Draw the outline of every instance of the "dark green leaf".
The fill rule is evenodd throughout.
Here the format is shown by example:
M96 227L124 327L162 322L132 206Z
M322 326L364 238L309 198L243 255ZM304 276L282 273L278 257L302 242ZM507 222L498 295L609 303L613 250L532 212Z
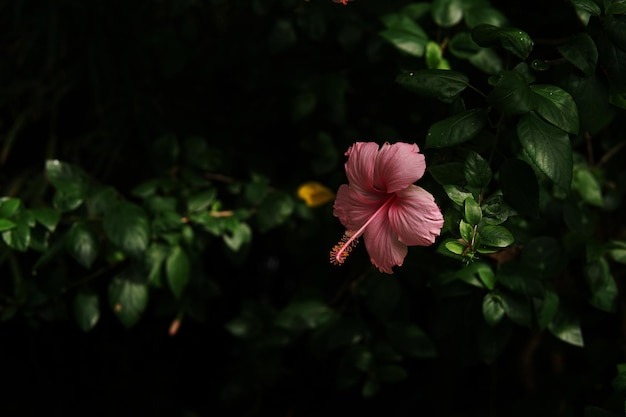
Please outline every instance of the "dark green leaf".
M127 271L114 277L109 285L108 292L110 305L112 310L123 325L127 328L131 328L138 322L148 303L148 289L146 284L141 278L136 271Z
M508 293L502 293L503 303L507 317L512 321L520 326L529 327L532 325L533 313L531 307L529 298L521 295Z
M434 345L430 338L416 325L409 323L392 322L387 325L387 334L390 342L395 349L402 354L412 357L419 358L430 358L436 356L436 350Z
M598 181L590 170L586 166L576 165L574 168L574 174L572 184L573 189L577 190L582 200L589 204L599 207L604 207L604 202L601 191L601 187Z
M534 43L527 33L515 28L502 28L489 24L480 24L473 28L471 34L473 40L479 45L485 47L495 46L499 44L507 51L515 55L521 59L526 59L532 50Z
M579 33L574 36L571 41L558 47L559 52L563 55L566 60L589 76L594 75L598 59L598 51L595 43L589 35L585 33Z
M606 85L596 77L584 77L571 74L567 80L566 88L572 95L578 107L581 131L587 131L593 136L606 127L613 119L615 115L615 109L608 101L609 96Z
M591 297L590 302L594 307L607 312L615 312L617 307L618 295L618 290L609 268L608 262L603 257L586 265L585 272L586 279L591 292Z
M482 211L480 207L473 197L469 197L464 202L464 217L467 222L471 225L478 225L482 219Z
M501 59L497 53L492 49L482 48L479 52L469 58L469 62L477 68L487 74L497 74L503 70L503 64Z
M502 298L498 295L494 293L490 292L485 295L483 300L482 308L483 316L488 325L493 326L497 325L501 321L505 314L505 308L503 304L504 302Z
M193 195L187 200L187 207L190 212L197 212L205 210L212 204L213 204L216 198L216 189L213 188Z
M102 224L104 232L113 244L123 251L130 255L138 257L143 254L148 245L150 236L149 221L143 209L135 204L129 202L121 201L116 204L113 209L107 211L104 215Z
M80 191L69 191L57 190L53 197L53 207L58 210L62 212L66 212L74 210L81 206L84 200L83 196L84 192Z
M530 87L534 94L532 98L534 104L533 109L543 118L566 132L574 134L578 133L579 127L578 111L575 103L570 94L558 87L553 85L534 85Z
M492 225L488 225L483 227L479 231L482 245L496 247L506 247L512 244L515 240L512 234L505 227L501 226Z
M14 215L17 211L21 204L21 200L17 198L6 197L8 198L3 198L0 202L0 217L5 218L9 218Z
M606 7L605 12L606 15L623 15L626 14L626 2L623 0L611 0ZM621 30L623 36L623 31L626 27L622 25ZM626 49L626 42L622 46L621 44L622 49ZM618 17L624 17L620 16Z
M4 218L0 218L0 232L4 232L8 230L12 229L16 227L16 223L15 223L12 221Z
M552 237L540 236L529 240L525 245L520 258L522 262L528 266L533 268L538 276L544 278L550 278L561 272L565 265L564 252L562 246L558 240Z
M95 234L88 226L81 223L74 223L65 236L65 244L68 252L76 261L86 268L90 268L97 257L99 245L98 240Z
M443 185L444 190L450 199L458 205L463 206L466 199L469 198L473 198L472 193L467 191L460 186L449 184L451 185Z
M500 168L499 173L499 182L505 201L513 207L519 214L533 216L537 215L539 207L539 185L535 174L532 168L524 161L517 159L507 159Z
M86 202L89 213L90 216L97 217L101 216L119 202L119 194L113 187L107 186L92 188Z
M365 398L370 398L376 395L378 392L380 388L380 384L378 380L374 378L369 378L363 385L361 392L361 395Z
M505 114L523 114L529 112L533 107L534 103L532 99L532 92L525 78L518 71L506 71L501 73L493 90L488 95L488 102Z
M471 38L469 32L457 32L451 39L448 45L450 52L455 56L459 58L468 59L475 55L483 49L474 42Z
M311 299L294 300L277 315L275 322L276 326L286 330L298 332L304 330L317 328L326 323L335 316L335 312L325 303L319 300Z
M401 51L409 55L420 57L424 55L425 48L428 42L428 38L425 36L421 36L404 30L392 28L394 29L386 29L380 32L380 35Z
M558 310L559 304L559 299L558 295L554 290L546 289L544 293L544 297L540 298L534 298L534 302L537 319L538 324L541 329L545 329L547 325L551 322L555 315Z
M90 331L97 323L100 317L100 313L99 298L96 292L88 290L82 290L77 293L74 299L73 307L74 315L76 322L81 329L86 332Z
M434 0L431 7L432 17L436 24L442 27L450 27L455 25L460 22L463 17L463 2L460 0Z
M556 184L560 188L564 190L570 190L572 179L573 164L572 149L568 135L560 129L553 126L545 122L533 113L530 113L523 116L519 121L517 127L518 138L527 154L538 168L542 172Z
M474 7L471 7L465 11L465 21L468 27L472 28L480 24L487 24L499 27L501 27L505 25L507 21L506 17L498 10L490 7L485 7L478 6Z
M169 286L172 292L176 298L180 298L188 284L190 276L190 261L188 256L184 249L179 246L174 246L166 260L165 269L166 267L166 274Z
M462 112L433 124L429 130L426 139L426 148L437 148L455 145L465 142L473 138L482 130L486 123L487 119L486 111L482 109L471 109Z
M155 286L160 287L161 285L161 273L163 264L169 253L169 248L164 244L153 242L146 251L144 259L145 265L148 273L147 277L148 277L147 281Z
M74 195L84 199L87 188L87 178L80 168L74 165L56 160L46 160L46 176L55 189L66 194Z
M55 230L61 216L59 211L51 208L37 208L32 210L33 215L36 220L47 229L52 232Z
M563 311L564 310L559 310L554 317L552 321L548 324L548 328L552 334L561 340L572 345L580 347L584 347L584 342L579 320L570 314Z
M601 12L601 8L597 2L593 0L569 0L572 4L577 10L596 16L600 16Z
M453 162L449 163L445 163L437 165L433 165L429 166L428 171L439 184L442 185L458 184L463 183L465 179L464 174L464 164L460 162Z
M518 214L517 212L506 204L501 194L494 194L489 197L485 201L482 207L483 211L483 219L486 224L493 225L498 225L506 221L511 216Z
M30 244L31 236L31 230L26 220L21 219L15 222L15 227L8 230L2 232L2 237L5 243L11 248L21 252L25 252L28 248Z
M292 214L295 205L292 196L283 192L276 191L267 195L267 196L259 207L257 213L257 219L260 231L265 232L284 223Z
M480 189L486 187L490 182L492 177L492 173L488 162L477 153L470 150L465 160L464 167L464 177L468 186Z
M609 255L615 261L621 263L626 264L626 242L613 240L613 241L608 242L607 247L607 251Z
M414 72L399 74L396 80L399 84L407 89L425 97L434 98L446 103L452 102L468 85L468 78L464 73L448 70L426 69Z

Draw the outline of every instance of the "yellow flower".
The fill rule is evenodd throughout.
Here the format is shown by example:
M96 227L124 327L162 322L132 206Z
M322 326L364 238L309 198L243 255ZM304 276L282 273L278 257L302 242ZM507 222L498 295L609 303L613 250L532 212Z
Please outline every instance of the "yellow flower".
M335 194L328 188L317 182L311 181L302 184L298 189L297 193L299 198L305 201L306 205L310 207L315 207L320 206L326 203L331 201L335 199Z

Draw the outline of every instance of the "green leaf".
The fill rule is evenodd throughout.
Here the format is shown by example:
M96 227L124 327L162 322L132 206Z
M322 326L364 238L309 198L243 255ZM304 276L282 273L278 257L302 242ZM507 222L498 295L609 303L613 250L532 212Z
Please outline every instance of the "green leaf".
M74 195L80 198L84 198L87 188L87 178L81 169L74 165L56 160L47 160L45 165L46 175L51 184L55 187L56 190L68 195Z
M4 218L0 218L0 232L4 232L8 230L12 229L16 227L16 223L15 223L12 221Z
M571 144L568 135L560 129L545 122L533 113L530 113L523 116L519 121L517 127L518 136L523 148L536 166L542 172L560 188L564 190L569 190L572 182L573 160Z
M565 342L578 347L584 347L584 342L582 332L580 326L579 320L571 315L561 310L559 310L554 317L552 321L548 324L548 328L553 335Z
M483 212L483 219L486 224L493 225L498 225L506 221L511 216L518 214L517 212L507 205L501 194L493 194L486 199L482 206Z
M558 294L554 291L546 288L543 298L535 298L534 300L535 310L538 324L541 329L545 329L550 322L551 322L558 310L559 304L559 299Z
M603 311L610 312L615 312L617 307L618 295L618 290L609 268L608 262L603 257L586 265L585 270L585 274L586 280L591 292L590 304Z
M83 332L87 332L94 328L100 317L100 311L99 298L96 292L89 290L81 290L75 296L73 304L73 311L76 322Z
M519 159L507 159L500 168L499 173L499 184L505 201L521 215L537 216L539 208L539 185L535 174L532 168L525 162Z
M161 286L161 274L162 266L170 252L168 246L161 243L153 242L148 248L145 254L144 260L146 268L148 272L148 282L159 287Z
M473 197L468 197L464 202L464 217L467 222L471 225L477 225L481 222L482 218L482 211L480 207Z
M502 298L498 295L492 292L488 292L483 299L482 310L484 319L489 326L495 326L501 321L505 314L505 308L503 304L504 302Z
M600 16L601 12L601 8L597 2L593 0L569 0L572 4L577 10L596 16Z
M611 0L606 7L605 12L606 15L622 15L626 14L626 1L622 0ZM626 44L625 44L621 46L622 48L626 48Z
M428 171L433 177L440 185L444 185L459 184L465 182L464 171L464 163L458 162L453 162L449 163L444 163L436 165L432 165L428 167Z
M0 217L4 218L8 218L14 215L17 211L21 204L21 200L17 198L6 197L8 198L3 198L0 202Z
M465 21L468 27L472 28L481 24L487 24L499 27L504 26L507 22L506 18L499 10L489 7L482 7L478 6L476 7L471 7L465 11Z
M579 129L578 111L575 103L570 94L558 87L553 85L534 85L529 88L534 94L532 98L534 104L533 109L543 118L568 133L577 134Z
M291 331L298 332L309 329L316 329L328 322L337 314L325 303L319 300L311 299L305 299L303 300L294 300L278 314L275 320L275 324L280 328Z
M532 92L524 76L517 71L504 71L499 76L493 90L489 93L487 98L489 103L491 104L504 114L523 114L529 112L533 107L534 103L531 96Z
M208 190L195 194L188 198L187 203L188 210L191 212L198 212L202 211L207 210L209 206L215 202L217 191L213 188Z
M474 198L471 192L467 191L461 187L456 185L451 184L449 185L443 185L444 190L450 199L459 206L463 206L466 199L469 198Z
M572 74L567 79L564 87L571 93L578 107L581 131L587 131L591 136L595 136L599 132L607 127L615 117L615 109L608 101L609 94L605 85L598 77L585 77Z
M90 268L97 257L99 245L98 240L94 232L87 226L81 223L74 223L65 236L65 246L70 255L80 264L86 268Z
M558 51L562 54L565 59L588 76L594 75L598 59L598 52L596 44L588 34L584 33L580 33L575 35L569 42L558 47Z
M477 68L487 74L496 74L502 71L504 66L502 60L498 54L492 49L488 48L482 48L479 52L469 58L469 62Z
M38 208L31 210L36 220L43 226L51 232L55 232L54 231L60 220L61 215L59 211L52 208Z
M142 314L146 308L148 303L148 289L146 284L141 278L136 271L126 271L114 277L110 284L108 289L109 301L111 308L122 324L127 328L133 327L140 319Z
M146 249L150 238L149 221L144 209L131 202L119 201L112 209L107 211L104 215L102 224L104 232L111 242L124 252L132 256L138 257L142 255Z
M417 71L401 74L397 76L396 81L402 86L407 89L425 97L434 98L446 103L451 103L468 85L468 77L463 73L450 70L430 69L425 69Z
M492 176L491 168L489 167L489 163L476 152L470 151L466 157L464 165L464 177L468 186L480 189L485 187L490 183Z
M434 0L431 7L432 17L436 24L442 27L450 27L459 23L463 17L463 2L459 0Z
M503 303L507 317L512 321L520 326L529 327L531 326L533 316L531 306L530 306L528 297L509 293L502 293Z
M378 380L378 379L373 378L369 378L363 385L361 392L361 395L365 398L370 398L376 395L378 392L380 388L380 384Z
M473 40L479 45L485 47L494 46L498 44L502 46L507 51L515 55L524 61L532 50L534 43L528 34L518 29L512 28L502 28L489 24L480 24L473 28L471 34Z
M386 29L380 32L380 35L401 51L409 55L420 57L424 55L424 50L428 41L428 36L420 26L411 18L405 14L399 13L384 15L381 20L386 27Z
M101 187L95 187L90 189L90 192L86 202L88 210L90 216L95 217L99 217L101 216L117 204L119 200L119 195L115 188L108 186L103 186Z
M486 123L487 119L487 114L485 110L481 109L470 109L434 123L429 130L426 139L426 148L438 148L456 145L472 139L482 130Z
M281 225L291 216L295 206L292 196L286 193L280 191L276 191L267 195L267 196L259 207L257 213L257 219L260 231L262 233Z
M502 226L492 225L483 226L479 231L481 239L481 245L504 248L513 244L515 240L513 236L509 230Z
M27 222L23 219L19 219L19 220L15 222L15 227L9 229L3 232L2 233L2 237L5 243L11 248L21 252L25 252L28 248L30 243L31 237L31 230Z
M176 298L180 298L188 284L190 276L190 261L188 256L184 249L179 246L174 246L166 260L166 274L169 286L172 292Z
M443 58L442 51L440 45L433 41L429 41L426 46L426 52L425 56L427 68L432 69L451 69L447 60Z
M389 341L396 350L402 354L416 358L430 358L435 357L437 353L434 345L430 338L417 325L410 323L392 322L387 324L387 333Z
M478 53L483 49L472 40L469 32L458 32L451 38L448 47L450 52L456 57L464 59L468 59L474 56Z
M583 201L591 205L602 207L604 206L604 202L601 191L601 187L598 181L592 173L586 166L576 165L574 168L574 173L572 187L574 189L578 192Z
M462 238L469 244L473 243L474 237L474 227L469 223L463 220L461 220L459 224L459 232ZM463 247L458 254L461 254L465 249L465 245L462 245ZM455 245L452 245L452 248L458 251L458 249L455 249ZM459 243L461 242L456 242Z
M607 252L610 257L615 261L626 265L626 242L613 240L607 243Z
M238 222L235 227L230 230L231 234L223 234L223 239L227 246L232 250L236 252L245 244L251 241L252 235L252 231L248 224L242 222Z

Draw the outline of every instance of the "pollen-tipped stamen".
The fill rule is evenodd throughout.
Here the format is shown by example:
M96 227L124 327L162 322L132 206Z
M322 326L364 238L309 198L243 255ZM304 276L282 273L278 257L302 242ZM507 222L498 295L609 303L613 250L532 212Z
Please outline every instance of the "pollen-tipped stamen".
M357 232L350 231L346 231L341 239L330 251L330 263L334 265L339 265L343 264L353 249L358 243L358 239L364 232L366 228L376 216L380 213L395 200L395 194L392 194L360 228Z

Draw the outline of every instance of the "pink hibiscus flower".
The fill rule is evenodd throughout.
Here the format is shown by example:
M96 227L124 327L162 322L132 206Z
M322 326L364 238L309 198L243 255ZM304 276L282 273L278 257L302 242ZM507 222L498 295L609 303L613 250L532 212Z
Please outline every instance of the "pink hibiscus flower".
M408 251L407 246L427 246L432 245L440 232L444 222L442 214L434 199L433 195L413 183L422 177L426 167L424 155L419 153L417 144L400 143L379 145L373 142L357 142L347 150L345 168L349 183L339 187L334 205L334 214L347 229L343 238L331 251L331 263L342 264L357 243L359 237L363 236L366 248L372 262L380 271L391 274L395 265L401 266Z

